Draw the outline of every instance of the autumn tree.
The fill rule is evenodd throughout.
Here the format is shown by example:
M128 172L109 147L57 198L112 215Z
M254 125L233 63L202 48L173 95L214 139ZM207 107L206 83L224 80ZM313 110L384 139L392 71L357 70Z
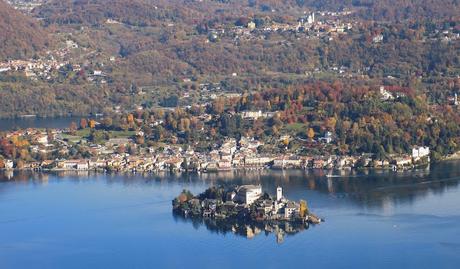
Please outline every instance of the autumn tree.
M118 145L117 152L117 153L122 154L126 152L126 148L125 145L120 145L119 147Z
M16 168L19 169L23 169L25 165L24 161L22 160L18 160L16 164Z
M88 124L87 120L84 118L83 117L80 121L80 128L83 129L87 128Z
M315 135L315 133L313 129L314 128L309 128L307 134L307 135L310 140L314 140L313 139Z
M105 117L103 120L103 124L105 128L110 128L112 126L113 122L112 118L108 117Z
M212 108L214 113L217 114L222 114L224 112L225 106L225 102L224 98L217 98L212 104Z
M137 136L136 139L136 143L140 145L144 144L145 142L144 136Z
M76 122L71 122L69 129L69 130L71 134L75 134L78 127L77 126Z
M133 114L128 114L127 117L127 121L130 126L132 126L133 123L134 125L134 118Z
M300 200L300 211L299 213L301 217L305 217L308 213L309 215L309 209L306 201L304 200Z
M96 127L96 121L93 119L92 118L89 122L89 126L92 130L93 129Z

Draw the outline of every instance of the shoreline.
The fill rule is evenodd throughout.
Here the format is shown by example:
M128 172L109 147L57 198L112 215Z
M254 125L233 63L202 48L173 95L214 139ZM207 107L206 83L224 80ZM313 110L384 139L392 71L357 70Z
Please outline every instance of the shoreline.
M13 169L0 168L0 172L5 172L9 171L14 172L44 172L48 173L57 172L95 172L115 174L138 173L169 173L208 174L214 174L239 171L314 171L330 171L328 172L337 171L343 172L362 171L389 171L398 173L429 168L431 163L428 164L416 165L412 167L406 167L403 169L392 169L392 167L366 167L352 168L348 167L340 168L317 168L313 167L301 168L292 167L284 168L260 167L234 167L229 169L213 170L208 171L204 170L169 169L154 169L150 170L134 169L112 169L102 168L80 169L52 168L53 169L41 168L11 168ZM435 164L452 161L460 160L460 155L458 159L444 159L432 164ZM342 177L339 175L332 175L326 174L325 177Z

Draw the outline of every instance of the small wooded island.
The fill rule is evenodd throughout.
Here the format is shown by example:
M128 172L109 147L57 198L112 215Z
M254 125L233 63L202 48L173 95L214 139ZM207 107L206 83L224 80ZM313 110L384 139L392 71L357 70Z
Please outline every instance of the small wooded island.
M225 189L223 186L209 188L204 192L195 197L190 191L185 190L177 197L172 201L174 213L181 215L185 218L198 219L225 220L225 223L231 223L235 225L263 224L267 227L272 227L286 224L303 229L310 224L319 224L322 220L310 212L306 201L302 200L298 202L290 201L283 197L283 192L281 187L277 187L276 197L271 197L268 193L263 193L260 185L243 185Z

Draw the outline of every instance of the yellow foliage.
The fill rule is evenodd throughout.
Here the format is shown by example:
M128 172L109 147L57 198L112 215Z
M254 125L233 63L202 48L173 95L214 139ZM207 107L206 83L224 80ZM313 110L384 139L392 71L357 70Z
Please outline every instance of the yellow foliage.
M96 121L94 120L90 120L89 123L89 127L92 129L94 129L96 125Z
M285 138L283 141L283 144L286 146L288 146L290 141L289 142L289 138Z
M313 139L315 135L315 133L313 129L311 128L309 128L307 135L310 139Z
M308 206L306 201L304 200L300 200L300 215L301 217L305 217L309 212Z

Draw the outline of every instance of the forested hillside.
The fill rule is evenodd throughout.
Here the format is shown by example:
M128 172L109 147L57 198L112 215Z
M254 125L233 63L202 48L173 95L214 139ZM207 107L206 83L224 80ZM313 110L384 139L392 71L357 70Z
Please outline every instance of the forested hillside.
M59 23L63 24L74 23L86 23L95 24L103 22L108 18L119 20L125 23L135 25L155 25L165 20L191 22L206 18L219 19L224 19L232 16L287 11L291 12L303 8L320 11L325 10L337 11L345 9L358 8L357 16L369 20L395 21L421 19L439 19L460 16L460 3L456 0L333 0L318 1L314 0L242 0L206 0L202 1L184 0L136 0L132 1L114 0L67 0L59 1L55 0L48 3L35 12L40 16L45 18L48 23ZM281 13L280 16L290 15Z
M0 59L17 59L34 56L35 50L46 47L47 35L35 21L40 20L56 41L51 54L58 62L52 63L41 57L33 65L50 67L45 70L0 73L1 116L15 116L19 114L41 114L48 115L110 111L114 106L129 110L139 105L159 106L165 96L173 94L180 96L192 89L191 100L181 100L181 104L203 100L202 85L212 83L221 85L220 91L247 92L273 88L295 87L309 81L339 82L373 86L383 85L412 87L434 104L443 104L456 92L456 87L451 86L460 73L460 21L457 1L385 0L380 1L362 0L347 1L273 0L206 0L202 1L182 0L51 0L32 11L32 19L3 4L0 28L4 34L0 36L1 48ZM316 23L298 26L314 10L317 16ZM43 98L23 98L26 94ZM87 105L78 105L83 99Z
M17 11L1 0L0 1L0 60L30 57L34 55L38 51L46 47L49 42L47 32L34 20Z

